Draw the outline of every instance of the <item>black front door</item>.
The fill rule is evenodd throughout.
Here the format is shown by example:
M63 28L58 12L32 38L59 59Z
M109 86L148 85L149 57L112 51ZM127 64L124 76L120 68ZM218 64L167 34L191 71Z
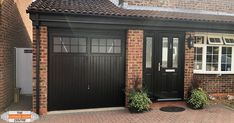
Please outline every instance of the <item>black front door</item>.
M183 81L184 53L184 37L183 33L165 33L155 32L145 33L145 37L144 68L144 83L151 97L151 98L159 100L181 100L183 97Z

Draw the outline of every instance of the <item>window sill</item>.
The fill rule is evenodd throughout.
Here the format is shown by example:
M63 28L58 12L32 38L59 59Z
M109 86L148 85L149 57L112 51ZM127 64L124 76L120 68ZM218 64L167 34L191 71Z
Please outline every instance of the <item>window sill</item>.
M216 75L223 75L224 74L225 75L230 74L234 74L234 72L217 72L203 71L193 71L194 74L206 74L213 75L211 74Z

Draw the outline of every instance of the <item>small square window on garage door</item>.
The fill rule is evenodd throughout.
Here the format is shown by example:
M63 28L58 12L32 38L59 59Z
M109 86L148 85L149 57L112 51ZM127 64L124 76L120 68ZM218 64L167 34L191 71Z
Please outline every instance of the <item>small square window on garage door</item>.
M70 37L54 37L53 40L53 51L56 53L86 53L87 51L87 42L86 38L82 38Z
M91 39L91 52L94 53L121 53L121 39L101 39L93 38L95 39Z

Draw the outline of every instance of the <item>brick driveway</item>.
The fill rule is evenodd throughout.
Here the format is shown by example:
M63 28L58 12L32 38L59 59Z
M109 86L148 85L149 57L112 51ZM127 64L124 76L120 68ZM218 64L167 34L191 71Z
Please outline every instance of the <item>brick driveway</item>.
M203 110L192 110L187 108L184 112L177 113L173 113L163 112L159 110L156 108L153 110L149 112L140 114L132 114L127 111L129 110L107 111L97 112L77 113L65 114L49 115L41 117L40 120L36 121L36 123L234 123L234 111L226 108L221 105L218 105L214 106L210 106Z
M220 105L215 106L209 107L203 110L193 110L186 108L186 111L178 113L173 113L163 112L156 109L153 110L149 112L141 114L131 114L126 110L112 111L100 112L78 113L69 114L57 115L50 115L42 117L37 123L234 123L234 111L229 109L227 109Z

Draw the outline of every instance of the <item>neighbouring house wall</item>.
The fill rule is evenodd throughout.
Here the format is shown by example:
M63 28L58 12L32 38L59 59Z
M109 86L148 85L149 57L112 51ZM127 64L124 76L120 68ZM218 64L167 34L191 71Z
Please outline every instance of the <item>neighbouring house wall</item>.
M0 110L2 110L9 105L13 101L13 97L15 82L15 58L14 47L31 47L31 37L29 32L32 27L27 14L26 16L26 5L27 7L30 3L31 5L32 0L1 0L0 27Z
M127 35L128 39L127 37L126 52L126 90L133 88L134 80L135 82L137 78L140 81L142 81L143 75L143 39L144 31L142 30L130 30L132 29L128 30ZM126 105L128 100L129 99L126 99ZM140 86L142 86L141 84ZM127 96L127 93L126 94Z
M42 26L39 28L40 46L40 83L40 110L39 108L40 115L44 115L47 114L47 100L48 86L47 88L48 80L48 74L47 76L48 67L47 69L48 63L48 33L47 28L46 26ZM36 27L33 27L33 81L32 85L33 87L32 104L33 104L32 107L33 111L36 112L36 66L37 68L36 61L37 60L36 58L37 54L36 49Z
M232 0L125 0L123 1L127 3L130 5L147 6L154 6L168 8L174 8L191 9L199 10L214 11L219 11L223 12L234 13L234 1Z
M201 87L209 93L207 94L220 95L234 94L234 75L224 75L218 76L218 75L200 74L193 74L194 60L194 48L189 49L186 41L185 45L185 68L184 73L185 71L184 78L184 95L186 99L188 92L189 88L191 85L192 80L194 77L201 81ZM190 35L193 36L196 34L188 31L186 34L186 40L187 40Z

